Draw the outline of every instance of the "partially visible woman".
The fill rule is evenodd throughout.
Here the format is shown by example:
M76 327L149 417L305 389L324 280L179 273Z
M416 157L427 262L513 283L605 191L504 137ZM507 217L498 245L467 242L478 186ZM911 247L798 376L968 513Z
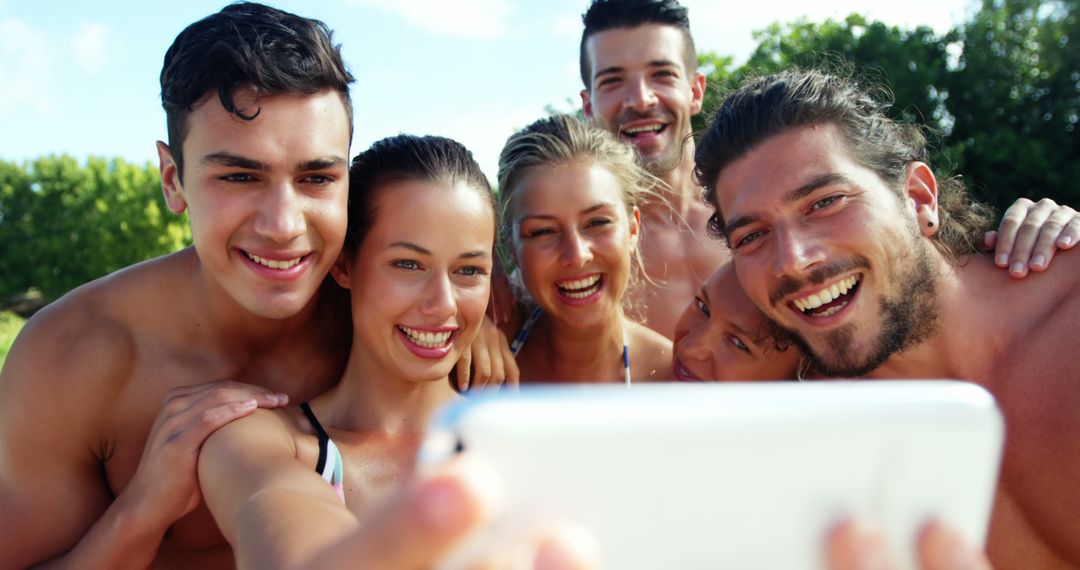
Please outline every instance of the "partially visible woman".
M777 328L748 298L739 284L732 263L726 263L705 281L699 292L688 305L677 322L674 340L674 372L677 379L685 381L738 381L790 379L798 376L800 362L806 362L799 350L775 336Z
M225 537L233 546L238 567L271 568L293 566L356 529L359 521L411 478L418 447L430 417L441 406L458 397L448 382L449 372L475 338L488 303L495 225L494 199L486 179L468 151L450 139L402 135L377 142L354 160L350 172L349 224L343 254L332 271L334 279L351 293L353 338L347 366L340 384L306 404L281 410L260 410L219 430L205 442L199 460L199 479L204 498Z
M654 181L634 161L633 150L601 130L592 128L570 116L553 116L535 122L508 139L499 160L499 205L503 223L499 237L513 261L526 294L519 295L518 310L505 329L516 357L522 382L630 382L672 378L670 341L627 316L627 290L641 274L637 246L641 227L638 200L648 193Z

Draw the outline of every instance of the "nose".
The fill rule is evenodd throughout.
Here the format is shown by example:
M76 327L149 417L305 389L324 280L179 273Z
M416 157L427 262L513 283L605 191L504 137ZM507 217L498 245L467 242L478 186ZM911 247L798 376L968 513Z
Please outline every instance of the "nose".
M629 83L624 101L624 106L639 111L647 111L659 102L654 91L645 78L640 78Z
M302 202L302 198L298 196L296 190L291 183L280 183L266 189L260 197L261 202L256 216L254 229L257 234L267 238L276 243L287 243L304 234L306 230L306 222Z
M427 282L423 300L421 304L421 314L427 317L431 317L433 321L440 323L445 322L455 315L457 307L452 284L448 275L441 272L435 272Z
M805 232L790 226L778 226L774 229L777 246L777 252L774 271L777 276L792 276L804 273L824 261L824 251L819 242Z
M686 360L709 363L712 371L711 363L714 356L714 344L720 340L707 333L711 324L704 322L693 327L676 342L676 352L681 359Z
M574 229L565 233L565 236L561 244L560 261L564 266L573 267L582 267L592 260L592 254L589 242L585 239Z

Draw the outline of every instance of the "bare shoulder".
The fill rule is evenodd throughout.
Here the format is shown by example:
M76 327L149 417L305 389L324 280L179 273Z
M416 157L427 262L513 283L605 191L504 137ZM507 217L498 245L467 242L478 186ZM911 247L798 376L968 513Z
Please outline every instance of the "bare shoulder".
M1008 437L1002 469L1002 491L1008 494L1009 506L994 522L1002 528L1003 545L1016 546L1018 551L1051 553L1055 560L1068 561L1071 567L1080 564L1080 520L1074 515L1080 507L1080 497L1073 490L1080 475L1080 449L1074 444L1080 437L1080 369L1075 362L1080 343L1076 334L1076 323L1080 322L1080 257L1065 251L1044 274L1029 275L1009 297L1008 304L1015 312L1018 326L994 371L995 395L1006 419Z
M670 380L674 378L672 367L672 341L661 334L643 325L632 323L629 329L629 352L632 378L636 380Z
M296 440L307 435L301 426L300 413L295 406L279 409L256 409L249 415L227 423L209 436L203 446L202 451L210 456L220 455L229 462L237 454L253 448L273 448L288 449L295 456Z
M141 335L159 327L153 307L166 305L161 293L171 289L157 286L170 279L169 274L180 273L185 255L176 254L127 268L79 287L41 310L27 322L13 345L0 379L0 401L26 397L26 391L45 391L55 399L68 399L84 404L97 398L108 397L110 383L121 382L128 376L136 358L137 342Z
M309 436L300 425L300 413L294 405L283 409L256 409L249 415L232 421L219 428L208 437L201 447L198 463L200 478L207 496L230 495L274 466L289 465L299 459L300 440Z
M139 337L146 331L125 302L139 303L139 273L152 274L161 270L130 269L80 287L46 307L27 322L12 347L0 375L0 514L0 535L17 542L17 546L0 539L0 566L26 566L69 549L110 504L115 489L108 488L101 465L116 449L110 445L105 426L116 407L117 398L130 381L138 356Z

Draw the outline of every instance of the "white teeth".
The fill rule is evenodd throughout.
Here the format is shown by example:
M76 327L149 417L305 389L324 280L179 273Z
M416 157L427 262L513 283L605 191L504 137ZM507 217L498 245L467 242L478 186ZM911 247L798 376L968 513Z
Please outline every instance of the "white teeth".
M399 329L404 333L416 344L425 348L440 348L446 346L452 334L452 331L435 332L414 330L408 327L399 325Z
M595 274L591 276L583 279L561 282L555 282L563 295L574 299L583 299L595 293L599 289L600 274Z
M583 279L565 282L559 282L557 283L560 288L572 290L580 290L590 287L599 281L601 275L597 274Z
M622 133L631 135L638 134L644 132L656 132L660 131L664 126L660 124L651 125L629 128L623 129Z
M831 286L823 289L815 293L803 298L794 300L793 303L799 310L805 312L812 309L815 309L836 299L845 294L858 282L858 276L850 276ZM837 306L814 316L829 316L839 309Z
M252 254L248 253L249 260L250 259L261 265L274 269L288 269L298 264L302 259L302 257L298 257L290 260L274 260L268 259Z

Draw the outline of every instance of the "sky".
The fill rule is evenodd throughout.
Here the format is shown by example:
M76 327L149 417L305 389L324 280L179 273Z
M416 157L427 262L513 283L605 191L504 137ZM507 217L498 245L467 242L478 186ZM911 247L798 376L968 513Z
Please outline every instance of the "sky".
M334 31L346 62L357 79L353 92L355 130L352 155L379 139L400 133L435 134L455 138L471 149L489 178L494 179L500 147L514 131L545 115L545 107L571 111L579 105L578 46L587 0L269 0L273 6L325 21ZM0 160L19 163L50 154L120 158L140 164L156 161L154 141L166 138L158 80L163 55L177 34L190 23L220 9L227 1L104 0L60 3L37 0L0 0ZM688 8L697 49L734 57L737 64L746 60L755 45L752 33L778 21L839 19L854 11L906 29L925 24L942 33L974 12L974 0L820 0L756 0L749 2L682 0Z

